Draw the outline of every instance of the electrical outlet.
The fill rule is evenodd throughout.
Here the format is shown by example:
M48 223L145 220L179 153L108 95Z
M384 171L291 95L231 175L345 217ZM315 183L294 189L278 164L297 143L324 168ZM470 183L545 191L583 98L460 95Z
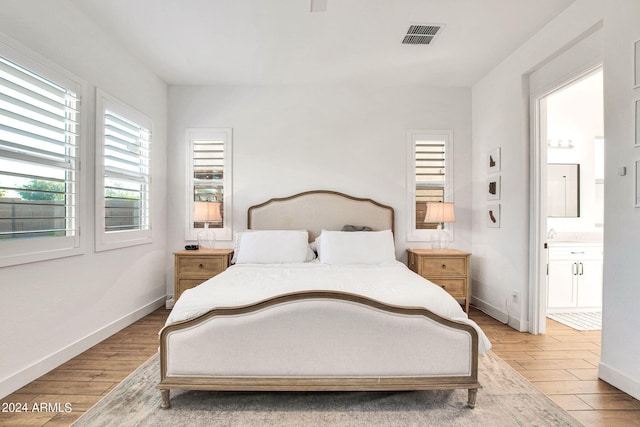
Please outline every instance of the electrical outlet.
M513 290L512 293L512 302L516 303L519 302L520 298L520 292L516 290Z

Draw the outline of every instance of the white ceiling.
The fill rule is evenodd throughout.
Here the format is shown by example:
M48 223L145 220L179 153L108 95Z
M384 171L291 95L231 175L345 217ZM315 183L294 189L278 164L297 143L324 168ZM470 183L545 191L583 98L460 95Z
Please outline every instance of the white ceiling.
M422 84L430 86L470 86L575 0L327 0L326 12L311 13L309 0L72 0L74 4L137 56L169 84L184 85L321 84ZM434 23L446 26L432 45L402 45L401 41L410 23Z

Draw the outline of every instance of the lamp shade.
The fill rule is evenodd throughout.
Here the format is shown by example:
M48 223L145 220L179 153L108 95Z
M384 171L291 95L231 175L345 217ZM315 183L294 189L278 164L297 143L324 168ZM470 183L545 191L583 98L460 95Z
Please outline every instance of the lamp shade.
M220 202L194 202L194 221L199 222L220 221L222 220Z
M450 202L428 202L426 205L426 213L424 221L426 223L434 223L455 222L454 204Z

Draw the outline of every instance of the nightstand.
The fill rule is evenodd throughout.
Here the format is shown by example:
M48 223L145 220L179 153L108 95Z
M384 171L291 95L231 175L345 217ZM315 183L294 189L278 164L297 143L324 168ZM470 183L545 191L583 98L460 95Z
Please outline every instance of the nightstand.
M410 269L423 277L445 289L452 297L459 301L464 300L465 313L469 311L470 287L470 253L465 252L453 249L440 249L436 250L426 249L408 249L408 265Z
M174 252L175 267L174 278L174 300L177 301L181 294L187 289L192 288L202 283L208 279L224 271L230 264L233 249L200 249L198 250L183 250Z

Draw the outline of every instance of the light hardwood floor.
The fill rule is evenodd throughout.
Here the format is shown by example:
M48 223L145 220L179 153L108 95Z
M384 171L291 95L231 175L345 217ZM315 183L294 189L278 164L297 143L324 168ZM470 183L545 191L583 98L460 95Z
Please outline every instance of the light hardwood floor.
M640 402L597 378L597 368L600 358L601 331L578 331L547 318L547 333L543 335L534 335L518 332L474 308L469 315L482 327L492 344L492 351L509 364L545 394L587 427L598 426L640 426Z
M65 427L69 425L96 403L114 387L157 351L158 347L158 332L165 322L170 311L160 308L64 364L3 399L1 402L26 404L30 412L24 413L0 413L0 426L30 426ZM33 405L41 403L61 403L62 413L48 411L32 412ZM72 411L65 412L64 403L71 404Z
M600 351L600 332L579 332L553 321L548 321L548 333L542 337L517 332L472 307L470 315L483 329L493 344L493 351L507 362L542 391L586 426L640 426L640 402L597 379L597 367ZM157 332L164 323L169 312L161 308L61 366L3 399L2 404L26 404L30 413L0 413L0 426L68 426L153 354L157 349ZM60 404L61 413L48 411L32 412L33 404ZM65 403L71 404L71 412L65 412ZM477 399L480 405L482 396L481 390Z

